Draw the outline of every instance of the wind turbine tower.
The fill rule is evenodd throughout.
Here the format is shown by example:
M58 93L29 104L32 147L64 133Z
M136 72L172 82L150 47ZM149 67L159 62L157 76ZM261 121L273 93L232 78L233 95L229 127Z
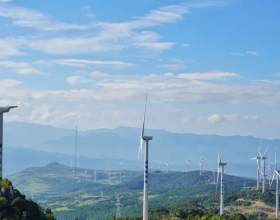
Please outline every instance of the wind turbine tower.
M275 157L274 172L272 180L270 184L270 188L271 188L273 181L275 177L276 174L276 218L280 217L279 216L279 183L280 171L278 170L277 169L277 147L275 150Z
M221 175L220 190L220 215L223 215L224 213L224 182L223 178L224 172L224 166L228 165L226 164L228 163L223 163L222 160L223 152L224 148L223 148L221 156L219 158L219 152L218 155L218 172L217 176L216 191L216 195L217 193L219 178L219 174Z
M202 157L199 162L200 168L200 176L202 176L203 164L203 157Z
M269 147L267 147L263 155L260 153L260 149L258 152L262 160L262 172L263 178L262 189L262 193L266 192L265 191L266 176L265 161L267 158L266 156L265 158L265 153L267 152L268 148Z
M97 182L97 177L96 179L97 175L97 171L95 169L94 174L94 182Z
M2 179L3 175L3 114L9 112L11 109L16 108L18 107L16 106L8 106L6 107L0 107L0 180Z
M167 168L166 174L167 173L168 175L169 171L169 162L166 162Z
M189 158L187 161L188 171L189 173L190 162Z
M147 97L147 93L146 95L146 99L144 113L143 121L143 125L140 138L140 144L138 158L142 155L143 141L145 142L145 149L144 168L144 183L143 202L143 220L148 220L148 159L149 145L149 141L153 139L153 137L151 136L145 136L144 132L145 128L145 119L146 113Z
M260 158L259 154L257 154L257 156L253 158L250 159L258 161L257 162L257 190L259 190L260 175L260 170L261 170L260 166L260 162L261 156ZM258 151L259 153L259 151L261 147L261 144Z
M121 166L121 174L123 171L123 164L122 160L120 164Z

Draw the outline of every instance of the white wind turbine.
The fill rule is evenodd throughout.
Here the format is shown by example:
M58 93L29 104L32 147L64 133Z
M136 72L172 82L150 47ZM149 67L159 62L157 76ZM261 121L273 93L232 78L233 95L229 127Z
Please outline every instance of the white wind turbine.
M187 161L188 171L189 173L190 162L189 158Z
M217 194L219 179L219 173L221 176L221 184L220 182L221 187L219 188L221 188L220 193L220 215L223 215L224 213L224 182L223 178L224 172L224 166L228 165L226 164L228 163L223 163L222 160L223 153L224 149L224 146L220 157L219 156L219 151L218 154L218 170L217 175L216 192L216 196Z
M167 170L166 172L168 175L169 171L169 162L166 162Z
M259 190L260 175L260 169L261 171L260 162L261 157L259 156L259 152L256 157L250 159L258 161L257 162L257 190ZM261 147L261 143L258 150L258 153Z
M199 162L200 168L200 176L202 176L203 164L203 158L202 156Z
M280 171L278 170L277 169L277 147L275 150L275 157L274 172L272 180L270 184L270 188L271 188L273 181L276 175L276 218L280 217L279 216L279 181L280 173L279 175Z
M266 158L265 155L268 149L268 147L267 147L263 155L260 153L260 149L258 152L262 160L262 172L263 178L262 189L262 193L266 192L265 191L266 174L265 163Z
M153 137L151 136L145 136L144 132L145 126L146 107L147 103L147 93L146 95L146 99L144 112L143 121L143 125L140 138L140 144L138 158L139 159L142 154L143 142L144 140L145 142L145 149L144 168L144 184L143 201L143 220L148 220L148 153L149 149L148 146L149 141L153 139Z

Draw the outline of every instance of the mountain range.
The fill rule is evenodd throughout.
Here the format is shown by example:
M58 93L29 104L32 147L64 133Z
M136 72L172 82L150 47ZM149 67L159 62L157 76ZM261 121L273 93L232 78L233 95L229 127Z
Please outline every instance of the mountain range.
M198 169L200 157L204 157L204 169L211 170L217 166L217 151L221 151L223 146L225 146L224 155L224 161L228 163L228 172L235 175L244 176L255 176L256 162L249 159L256 156L259 145L262 143L263 147L262 151L269 147L267 155L274 159L274 147L280 146L280 140L270 140L248 136L230 136L208 135L201 135L185 133L174 133L161 130L147 129L145 133L154 137L150 144L150 160L156 169L165 169L165 164L168 160L171 170L186 170L186 160L191 159L190 170ZM4 165L7 166L15 166L23 168L29 167L31 162L34 166L34 159L38 165L40 158L45 164L56 161L59 162L62 160L69 165L74 154L75 134L75 129L64 129L36 124L17 122L6 122L4 125L4 143L5 151L4 161L10 161L14 165ZM137 165L137 159L139 144L140 128L123 127L119 127L114 129L101 129L85 131L78 131L77 157L79 157L78 162L81 166L95 168L94 166L106 167L106 161L111 160L118 164L120 160L129 160L127 169L141 169L141 163ZM13 170L19 172L19 168Z

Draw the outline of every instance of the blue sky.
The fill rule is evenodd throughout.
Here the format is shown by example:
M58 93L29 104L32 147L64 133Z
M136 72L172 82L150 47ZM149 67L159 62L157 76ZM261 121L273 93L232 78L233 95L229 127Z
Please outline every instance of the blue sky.
M202 134L241 135L249 135L268 138L279 138L280 70L280 58L279 46L280 30L277 23L280 19L279 9L280 3L276 1L266 2L257 0L205 1L162 0L82 1L72 1L0 0L0 105L17 104L21 107L5 116L6 121L23 121L72 128L77 123L81 129L111 128L121 126L140 127L146 88L149 88L149 99L147 117L147 127L179 132L189 132Z

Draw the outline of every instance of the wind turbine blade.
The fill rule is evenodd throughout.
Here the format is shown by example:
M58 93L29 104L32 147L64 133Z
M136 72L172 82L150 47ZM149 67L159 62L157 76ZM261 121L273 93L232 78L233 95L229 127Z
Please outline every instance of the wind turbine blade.
M274 170L275 172L277 169L277 147L275 147L275 157Z
M141 136L140 138L140 145L138 155L138 163L139 161L139 160L142 156L143 142L143 140Z
M267 147L263 155L265 155L268 149L268 147Z
M252 160L256 160L258 158L256 157L252 158L250 159Z
M223 154L224 150L224 146L223 146L221 155L220 160L221 162Z
M143 123L141 135L143 137L144 136L145 122L146 108L147 102L148 88L147 90L145 103L144 114L143 119Z
M269 185L269 191L271 188L275 177L275 173L277 172L274 172L272 180Z

